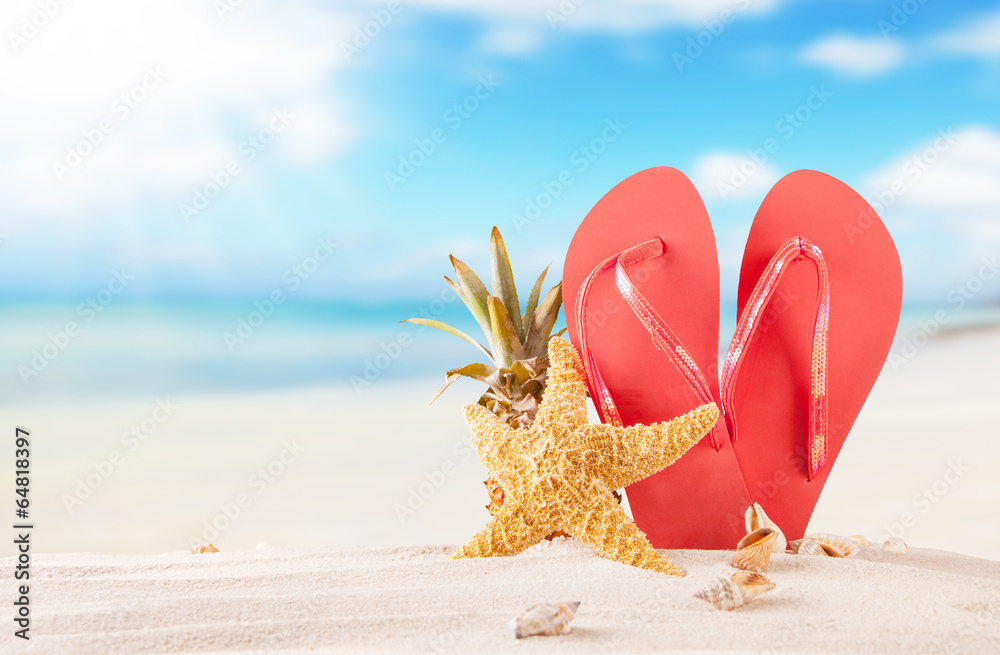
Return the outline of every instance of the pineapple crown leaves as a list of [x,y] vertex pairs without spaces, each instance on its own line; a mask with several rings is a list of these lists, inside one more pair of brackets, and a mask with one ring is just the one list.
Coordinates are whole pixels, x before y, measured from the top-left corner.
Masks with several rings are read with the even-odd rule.
[[441,321],[415,317],[404,321],[427,326],[453,334],[478,348],[492,362],[492,366],[479,363],[471,364],[448,371],[444,385],[437,392],[431,402],[458,378],[466,377],[486,383],[495,391],[512,385],[527,383],[546,367],[547,344],[562,304],[562,284],[557,282],[541,299],[541,291],[548,269],[543,270],[533,286],[522,314],[508,254],[499,230],[493,226],[490,243],[492,293],[467,264],[449,254],[455,275],[455,281],[445,275],[445,280],[467,307],[483,331],[487,345],[482,345],[469,335]]

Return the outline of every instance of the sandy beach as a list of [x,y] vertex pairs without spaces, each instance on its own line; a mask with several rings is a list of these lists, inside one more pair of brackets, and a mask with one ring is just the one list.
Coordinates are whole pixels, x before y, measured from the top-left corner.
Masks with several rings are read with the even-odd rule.
[[[456,561],[446,559],[451,546],[350,549],[260,547],[254,551],[146,556],[83,554],[38,555],[34,561],[33,640],[3,651],[35,654],[178,653],[186,652],[295,653],[635,653],[664,651],[710,653],[995,653],[1000,651],[1000,563],[919,548],[903,555],[866,547],[849,560],[777,554],[766,573],[777,587],[749,605],[726,613],[692,596],[711,578],[733,571],[727,565],[731,554],[718,551],[662,551],[687,570],[687,578],[674,578],[628,567],[600,558],[574,540],[542,543],[517,557]],[[516,640],[507,624],[515,615],[536,603],[581,600],[571,635]],[[4,608],[2,622],[10,625],[10,606]]]

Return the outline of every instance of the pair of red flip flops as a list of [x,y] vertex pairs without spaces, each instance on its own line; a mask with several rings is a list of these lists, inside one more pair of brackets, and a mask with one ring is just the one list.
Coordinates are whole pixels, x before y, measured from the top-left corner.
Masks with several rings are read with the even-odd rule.
[[875,212],[862,197],[837,179],[808,169],[791,173],[775,184],[757,211],[743,258],[738,295],[738,327],[719,377],[719,266],[713,230],[701,198],[689,180],[677,169],[662,167],[643,170],[620,183],[599,201],[580,225],[568,250],[563,279],[569,333],[584,359],[591,396],[604,422],[626,425],[667,421],[704,403],[717,402],[725,416],[708,435],[671,467],[626,489],[634,519],[656,548],[732,549],[744,534],[744,511],[756,501],[791,540],[802,536],[835,459],[886,359],[899,319],[902,291],[900,263],[894,243]]

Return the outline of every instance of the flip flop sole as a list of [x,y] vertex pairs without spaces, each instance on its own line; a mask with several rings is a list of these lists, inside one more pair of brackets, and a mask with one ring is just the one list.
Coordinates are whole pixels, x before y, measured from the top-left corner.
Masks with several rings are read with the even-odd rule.
[[836,458],[887,357],[898,324],[902,294],[901,266],[893,240],[873,209],[861,196],[839,180],[816,171],[800,170],[783,177],[765,197],[755,217],[744,255],[738,294],[738,312],[742,316],[752,292],[774,253],[796,235],[808,239],[821,249],[829,271],[830,307],[827,355],[828,422],[827,463],[810,482],[807,477],[808,405],[813,332],[818,286],[816,267],[806,264],[791,264],[776,288],[775,296],[763,310],[758,331],[748,345],[742,367],[736,377],[731,407],[726,407],[728,427],[733,432],[732,416],[739,419],[733,444],[748,490],[790,540],[801,537]]
[[[593,269],[610,256],[651,239],[660,238],[665,246],[665,254],[636,265],[630,272],[638,288],[680,340],[708,380],[715,401],[719,403],[718,378],[719,271],[715,239],[705,207],[692,183],[677,169],[661,167],[644,170],[619,183],[600,200],[581,223],[568,249],[563,278],[566,312],[571,340],[581,343],[576,328],[576,295]],[[751,504],[725,428],[720,421],[718,452],[707,436],[667,469],[626,489],[635,522],[657,548],[732,549],[744,533],[743,511]],[[615,285],[614,274],[606,274],[592,282],[585,317],[588,339],[599,369],[626,425],[669,421],[701,404],[681,373],[656,346]]]

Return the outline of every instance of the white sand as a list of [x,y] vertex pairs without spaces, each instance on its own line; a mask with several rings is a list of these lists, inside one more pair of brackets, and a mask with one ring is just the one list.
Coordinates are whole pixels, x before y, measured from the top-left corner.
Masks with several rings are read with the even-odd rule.
[[[451,547],[433,546],[354,550],[270,547],[244,552],[142,556],[95,554],[38,555],[35,559],[32,579],[34,619],[31,642],[10,643],[11,609],[6,600],[0,622],[5,627],[0,646],[2,652],[67,654],[217,652],[251,652],[592,653],[685,652],[716,653],[1000,653],[1000,563],[920,548],[902,556],[868,548],[852,559],[775,555],[767,574],[778,587],[749,605],[727,614],[691,596],[714,575],[731,571],[726,565],[731,554],[715,551],[672,551],[667,554],[688,570],[687,578],[677,579],[628,567],[599,558],[577,542],[563,540],[540,545],[515,558],[451,561],[446,556]],[[538,602],[582,600],[570,636],[515,640],[507,624],[514,615]],[[10,558],[1,561],[5,571],[13,564]]]

